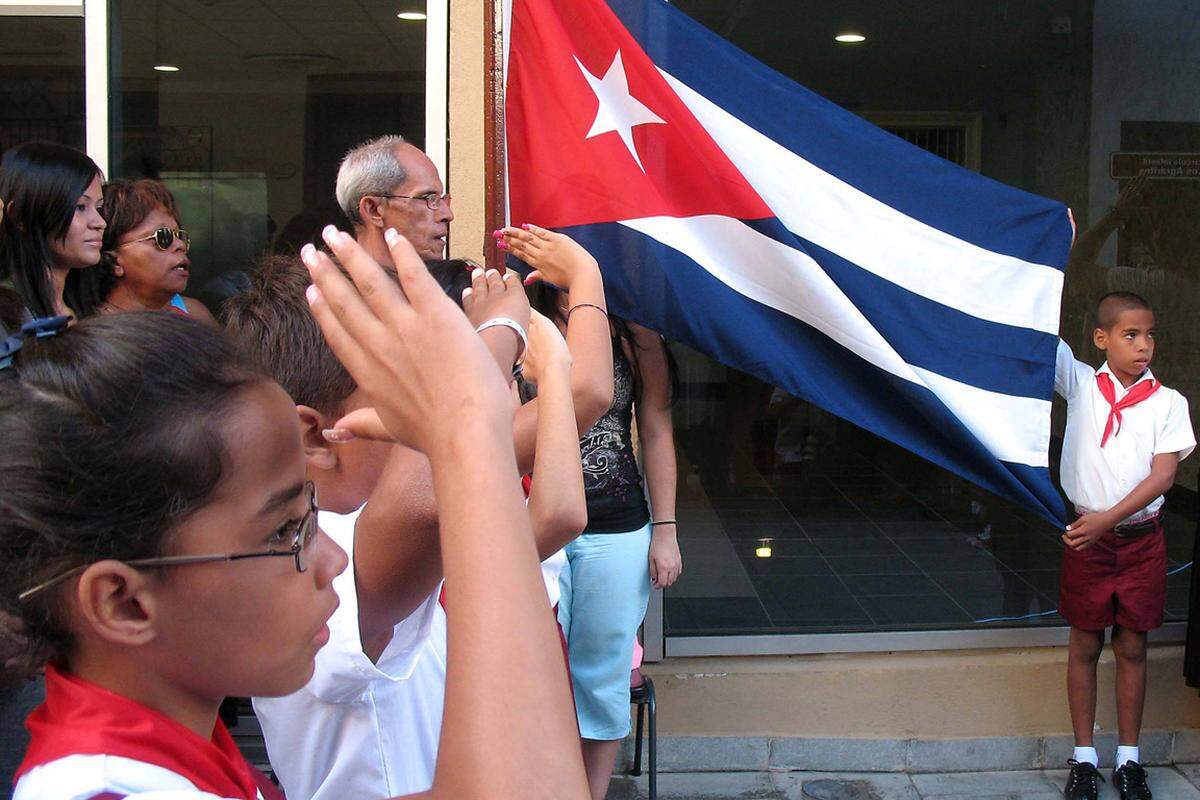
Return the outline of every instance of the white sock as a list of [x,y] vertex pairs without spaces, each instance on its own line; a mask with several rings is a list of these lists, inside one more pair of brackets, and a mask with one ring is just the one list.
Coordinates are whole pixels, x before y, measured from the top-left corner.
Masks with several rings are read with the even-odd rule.
[[1117,749],[1116,760],[1116,767],[1120,768],[1130,761],[1140,764],[1139,751],[1139,747],[1135,745],[1133,746],[1119,745]]
[[1095,747],[1085,747],[1075,746],[1073,758],[1078,762],[1082,763],[1086,762],[1094,766],[1098,766],[1098,755]]

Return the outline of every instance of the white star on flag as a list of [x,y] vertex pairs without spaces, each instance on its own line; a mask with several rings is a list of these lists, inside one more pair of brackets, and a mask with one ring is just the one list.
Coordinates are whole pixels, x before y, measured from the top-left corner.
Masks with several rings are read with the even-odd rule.
[[613,61],[602,79],[591,74],[576,57],[576,62],[599,101],[596,117],[586,137],[589,139],[608,132],[617,132],[642,172],[646,172],[636,149],[632,135],[632,128],[644,124],[666,124],[665,120],[661,119],[642,103],[633,97],[630,92],[620,50],[618,50]]

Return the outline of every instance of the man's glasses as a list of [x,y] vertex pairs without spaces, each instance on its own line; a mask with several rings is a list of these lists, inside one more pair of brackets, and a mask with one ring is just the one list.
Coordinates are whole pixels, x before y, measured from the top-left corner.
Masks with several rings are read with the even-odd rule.
[[[308,508],[290,539],[290,546],[286,549],[274,549],[265,551],[227,554],[181,555],[130,560],[123,563],[136,568],[179,566],[220,562],[228,562],[265,557],[290,557],[294,559],[295,569],[301,573],[305,572],[316,549],[315,544],[318,539],[317,506],[314,484],[310,481],[305,484],[308,501]],[[18,595],[18,601],[23,602],[85,570],[89,564],[84,564],[73,568],[27,590]]]
[[159,227],[150,234],[117,245],[118,249],[141,241],[153,240],[158,249],[165,251],[170,249],[176,238],[183,243],[185,252],[190,248],[190,237],[187,231],[181,228],[173,229],[166,227]]
[[410,196],[391,194],[374,195],[383,198],[401,199],[420,200],[424,202],[430,210],[438,210],[443,202],[449,206],[452,198],[449,193],[439,195],[435,193],[429,193],[417,196]]

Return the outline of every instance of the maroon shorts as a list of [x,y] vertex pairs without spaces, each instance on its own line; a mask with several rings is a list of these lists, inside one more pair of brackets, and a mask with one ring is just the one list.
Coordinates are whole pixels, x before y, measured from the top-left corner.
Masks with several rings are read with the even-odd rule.
[[1059,612],[1074,627],[1091,631],[1100,631],[1115,625],[1137,632],[1148,631],[1162,626],[1166,596],[1167,555],[1161,522],[1157,522],[1154,531],[1133,537],[1119,537],[1110,530],[1082,552],[1065,547],[1061,566]]

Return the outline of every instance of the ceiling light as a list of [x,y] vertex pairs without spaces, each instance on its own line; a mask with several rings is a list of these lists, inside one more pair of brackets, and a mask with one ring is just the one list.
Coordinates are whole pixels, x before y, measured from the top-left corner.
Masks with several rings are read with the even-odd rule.
[[422,21],[427,19],[427,15],[423,12],[415,11],[406,11],[397,13],[397,17],[402,20],[411,21]]
[[845,44],[855,44],[864,42],[866,40],[866,36],[858,33],[848,32],[835,36],[835,41]]
[[755,555],[759,558],[771,558],[773,553],[772,548],[773,539],[769,538],[758,539],[758,545],[755,549]]
[[162,63],[152,66],[155,71],[172,73],[180,71],[180,67],[176,65]]

